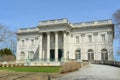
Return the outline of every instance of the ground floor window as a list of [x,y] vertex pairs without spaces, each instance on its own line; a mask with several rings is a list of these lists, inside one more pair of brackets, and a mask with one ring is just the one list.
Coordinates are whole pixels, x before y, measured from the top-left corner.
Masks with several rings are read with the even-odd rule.
[[21,52],[21,59],[22,61],[25,60],[25,53],[23,52]]
[[108,53],[107,49],[102,49],[101,52],[101,60],[105,60],[104,61],[108,60]]
[[94,60],[94,53],[92,49],[89,49],[88,52],[88,60]]
[[28,58],[28,59],[32,60],[34,55],[34,52],[32,50],[30,53],[29,51]]
[[81,58],[81,49],[79,47],[75,52],[75,54],[76,60],[80,60]]

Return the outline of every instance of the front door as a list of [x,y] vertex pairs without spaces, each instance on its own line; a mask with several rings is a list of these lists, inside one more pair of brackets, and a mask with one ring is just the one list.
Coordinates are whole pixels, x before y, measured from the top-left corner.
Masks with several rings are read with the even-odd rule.
[[55,51],[56,50],[52,49],[50,51],[50,61],[55,61]]

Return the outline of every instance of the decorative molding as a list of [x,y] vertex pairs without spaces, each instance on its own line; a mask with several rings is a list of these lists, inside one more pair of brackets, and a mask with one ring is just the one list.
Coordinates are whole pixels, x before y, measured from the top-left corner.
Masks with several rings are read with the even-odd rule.
[[38,40],[38,37],[35,37],[35,40]]
[[58,31],[54,31],[55,34],[58,34]]
[[96,36],[98,35],[98,32],[96,32],[92,33]]
[[107,34],[112,34],[114,32],[110,31],[107,31]]
[[85,37],[85,33],[81,33],[81,36],[84,37]]
[[29,40],[29,38],[26,38],[26,40]]
[[50,36],[50,32],[46,32],[48,36],[49,33]]

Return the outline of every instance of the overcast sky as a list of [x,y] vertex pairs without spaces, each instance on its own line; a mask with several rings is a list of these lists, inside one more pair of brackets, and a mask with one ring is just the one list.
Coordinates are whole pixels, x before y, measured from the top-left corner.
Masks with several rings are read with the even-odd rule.
[[[1,24],[8,27],[10,29],[16,32],[19,28],[35,27],[36,26],[40,23],[38,22],[44,20],[56,19],[63,18],[67,18],[71,23],[80,22],[92,21],[97,20],[112,19],[112,15],[116,10],[120,8],[120,0],[0,0],[0,24]],[[116,41],[115,44],[117,43]]]

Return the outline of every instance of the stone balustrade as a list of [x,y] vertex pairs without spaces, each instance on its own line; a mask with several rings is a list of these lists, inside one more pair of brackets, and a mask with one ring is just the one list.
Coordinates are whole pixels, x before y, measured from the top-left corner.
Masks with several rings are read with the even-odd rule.
[[118,67],[120,67],[120,62],[116,61],[104,61],[96,60],[91,62],[94,64],[100,64],[113,66]]
[[69,23],[67,19],[63,18],[65,19],[59,19],[51,20],[41,21],[39,24],[39,26],[48,25],[55,24],[68,23]]
[[79,27],[88,26],[92,26],[96,25],[94,26],[105,24],[112,24],[112,20],[108,19],[109,20],[104,20],[94,21],[86,22],[76,23],[70,24],[74,27],[78,27],[77,26]]
[[30,28],[22,28],[18,30],[18,34],[20,32],[32,32],[40,30],[36,27],[32,27]]

